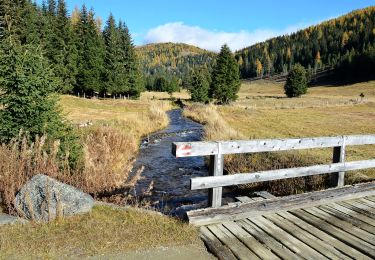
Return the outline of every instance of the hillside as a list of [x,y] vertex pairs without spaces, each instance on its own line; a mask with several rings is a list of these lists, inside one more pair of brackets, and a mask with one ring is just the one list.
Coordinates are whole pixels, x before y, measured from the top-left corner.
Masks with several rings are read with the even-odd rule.
[[210,69],[215,56],[215,53],[205,50],[199,48],[191,45],[179,43],[161,43],[157,44],[150,44],[142,46],[136,48],[141,66],[142,69],[148,79],[163,76],[167,79],[171,80],[174,77],[183,80],[188,74],[191,68],[192,68],[196,65],[205,65]]
[[273,38],[264,42],[242,49],[236,53],[236,57],[240,66],[242,78],[246,78],[287,72],[293,64],[299,63],[309,69],[310,73],[314,73],[317,69],[324,67],[334,67],[339,75],[358,79],[360,78],[371,79],[375,77],[373,70],[375,63],[375,6],[357,10],[332,20],[326,21],[318,25],[309,27],[292,34]]

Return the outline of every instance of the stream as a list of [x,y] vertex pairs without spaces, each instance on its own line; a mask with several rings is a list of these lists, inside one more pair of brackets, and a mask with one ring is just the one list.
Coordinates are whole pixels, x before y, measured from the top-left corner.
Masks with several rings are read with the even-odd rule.
[[133,169],[133,173],[144,167],[141,173],[141,179],[137,182],[134,195],[140,198],[146,199],[150,202],[152,206],[167,214],[177,215],[182,216],[186,211],[207,206],[208,190],[190,190],[190,178],[208,175],[208,169],[204,162],[204,157],[175,158],[171,152],[173,142],[178,142],[199,141],[202,137],[203,129],[202,125],[184,117],[180,108],[167,112],[170,120],[169,126],[165,129],[151,135],[142,141],[141,148]]

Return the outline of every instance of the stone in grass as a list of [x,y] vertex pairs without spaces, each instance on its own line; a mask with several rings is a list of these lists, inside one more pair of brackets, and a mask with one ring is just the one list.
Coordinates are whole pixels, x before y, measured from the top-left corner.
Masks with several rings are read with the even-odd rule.
[[23,224],[28,222],[27,220],[17,217],[16,217],[9,215],[0,213],[0,226],[3,225],[15,224],[19,223]]
[[19,215],[24,218],[36,221],[50,221],[60,217],[65,217],[90,212],[94,204],[94,200],[90,195],[83,192],[72,186],[65,184],[47,176],[39,174],[35,176],[24,185],[15,198],[15,206]]

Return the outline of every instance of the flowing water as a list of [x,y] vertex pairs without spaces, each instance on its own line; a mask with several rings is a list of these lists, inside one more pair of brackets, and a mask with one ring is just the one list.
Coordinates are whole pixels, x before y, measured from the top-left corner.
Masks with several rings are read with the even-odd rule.
[[202,125],[195,122],[182,116],[182,109],[176,109],[168,112],[170,123],[166,129],[158,132],[151,135],[142,142],[140,151],[134,167],[134,172],[144,167],[141,174],[141,178],[138,182],[135,189],[135,196],[148,199],[156,207],[164,211],[164,212],[178,215],[187,210],[206,206],[207,202],[207,190],[190,191],[190,179],[194,177],[208,175],[208,170],[205,165],[203,157],[198,157],[176,158],[171,153],[173,142],[178,142],[197,141],[201,140],[203,130]]

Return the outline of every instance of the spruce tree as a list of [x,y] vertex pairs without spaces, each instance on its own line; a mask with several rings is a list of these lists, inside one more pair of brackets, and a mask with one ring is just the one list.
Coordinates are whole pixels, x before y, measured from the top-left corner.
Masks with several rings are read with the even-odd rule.
[[285,93],[288,97],[292,98],[293,97],[298,97],[302,95],[307,93],[307,74],[305,69],[302,65],[298,64],[295,64],[291,70],[288,75],[287,80],[284,86]]
[[240,88],[239,69],[237,62],[235,58],[227,45],[223,45],[219,54],[217,58],[216,65],[213,70],[212,77],[212,81],[210,89],[210,93],[211,97],[216,99],[220,103],[224,104],[228,104],[229,102],[234,101],[238,98],[237,94]]
[[66,124],[64,119],[60,114],[57,104],[57,97],[53,94],[57,88],[58,83],[46,59],[42,56],[40,48],[32,45],[21,45],[11,37],[8,37],[0,51],[0,105],[3,109],[0,110],[0,142],[8,142],[19,135],[22,130],[30,139],[30,141],[34,141],[37,136],[46,135],[51,140],[59,139],[61,141],[60,152],[60,156],[70,155],[71,166],[75,166],[81,151],[80,147],[77,143],[77,137],[74,135],[70,126]]
[[123,63],[121,55],[121,50],[120,33],[116,25],[115,19],[112,14],[110,14],[103,32],[103,36],[105,44],[104,72],[103,79],[103,84],[101,92],[104,96],[108,91],[114,95],[119,94],[124,89],[124,85],[126,85],[125,74],[123,67]]
[[61,88],[59,90],[60,92],[67,93],[71,91],[75,83],[77,72],[77,62],[78,56],[76,47],[75,43],[75,37],[71,23],[67,13],[66,5],[64,0],[58,0],[57,11],[54,28],[57,39],[57,45],[53,47],[57,50],[57,54],[56,61],[53,65],[54,65],[55,74],[61,79],[63,83]]
[[122,47],[121,54],[124,72],[125,74],[125,84],[123,91],[127,94],[133,97],[138,98],[143,90],[143,85],[141,73],[139,67],[138,60],[132,40],[128,28],[124,23],[120,21],[119,25],[120,39],[120,43]]
[[79,44],[77,45],[78,51],[78,69],[76,91],[84,94],[88,94],[92,95],[96,92],[100,91],[102,83],[102,77],[104,62],[104,43],[102,37],[98,32],[93,11],[92,10],[88,12],[85,6],[83,6],[81,11],[80,20],[76,26],[77,30],[77,36],[79,40]]
[[191,75],[190,83],[191,85],[189,90],[191,94],[191,99],[193,102],[197,102],[206,103],[209,101],[209,87],[210,85],[209,80],[207,74],[202,68],[197,68],[195,69],[194,69]]

